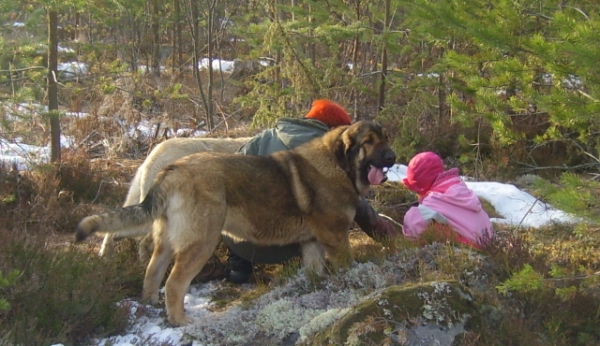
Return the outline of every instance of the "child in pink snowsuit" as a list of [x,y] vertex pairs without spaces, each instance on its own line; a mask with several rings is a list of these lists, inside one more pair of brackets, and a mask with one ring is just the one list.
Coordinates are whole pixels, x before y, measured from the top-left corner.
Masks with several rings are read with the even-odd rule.
[[461,243],[466,244],[477,249],[481,249],[481,245],[493,236],[493,230],[489,217],[483,208],[476,194],[468,188],[459,176],[459,170],[455,168],[445,171],[441,158],[433,152],[424,152],[417,155],[410,160],[407,171],[407,177],[402,180],[403,184],[409,189],[419,195],[419,205],[410,208],[404,217],[403,232],[409,238],[417,239],[433,222],[441,227],[435,227],[436,230],[447,236],[446,232],[455,233],[450,235]]

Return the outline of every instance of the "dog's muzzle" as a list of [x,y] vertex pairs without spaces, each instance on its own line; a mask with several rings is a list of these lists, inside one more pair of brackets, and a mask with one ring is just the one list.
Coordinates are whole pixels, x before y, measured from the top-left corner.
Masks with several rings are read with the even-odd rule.
[[391,150],[387,150],[383,155],[382,159],[382,163],[381,168],[371,164],[369,167],[368,175],[367,175],[369,183],[372,185],[379,185],[387,181],[387,174],[389,167],[392,167],[395,163],[396,157],[395,153]]

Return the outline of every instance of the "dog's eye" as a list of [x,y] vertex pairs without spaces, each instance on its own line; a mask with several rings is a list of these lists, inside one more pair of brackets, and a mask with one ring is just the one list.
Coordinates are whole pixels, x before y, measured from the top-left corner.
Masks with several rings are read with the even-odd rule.
[[366,138],[363,142],[363,144],[371,145],[374,144],[374,139],[371,137]]

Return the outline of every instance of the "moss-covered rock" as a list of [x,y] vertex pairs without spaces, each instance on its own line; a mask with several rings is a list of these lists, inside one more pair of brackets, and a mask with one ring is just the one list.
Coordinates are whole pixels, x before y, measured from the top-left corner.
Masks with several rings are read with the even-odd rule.
[[310,344],[315,345],[379,345],[392,344],[415,345],[452,345],[457,336],[468,330],[480,327],[480,316],[471,296],[466,288],[456,281],[435,281],[415,285],[399,286],[391,286],[376,296],[357,305],[330,327],[316,334]]

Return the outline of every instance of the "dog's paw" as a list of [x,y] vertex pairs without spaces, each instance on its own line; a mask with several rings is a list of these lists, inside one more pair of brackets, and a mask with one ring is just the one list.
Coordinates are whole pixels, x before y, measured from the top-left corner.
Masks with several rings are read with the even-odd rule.
[[152,305],[158,305],[159,303],[159,293],[157,292],[152,292],[154,293],[144,291],[142,295],[142,302]]
[[349,268],[354,261],[352,254],[348,252],[342,252],[333,257],[328,257],[327,259],[328,265],[328,269],[332,272],[336,272],[342,269]]
[[181,327],[186,326],[190,324],[194,321],[193,318],[188,317],[184,315],[182,316],[168,316],[168,320],[171,325],[175,327]]

